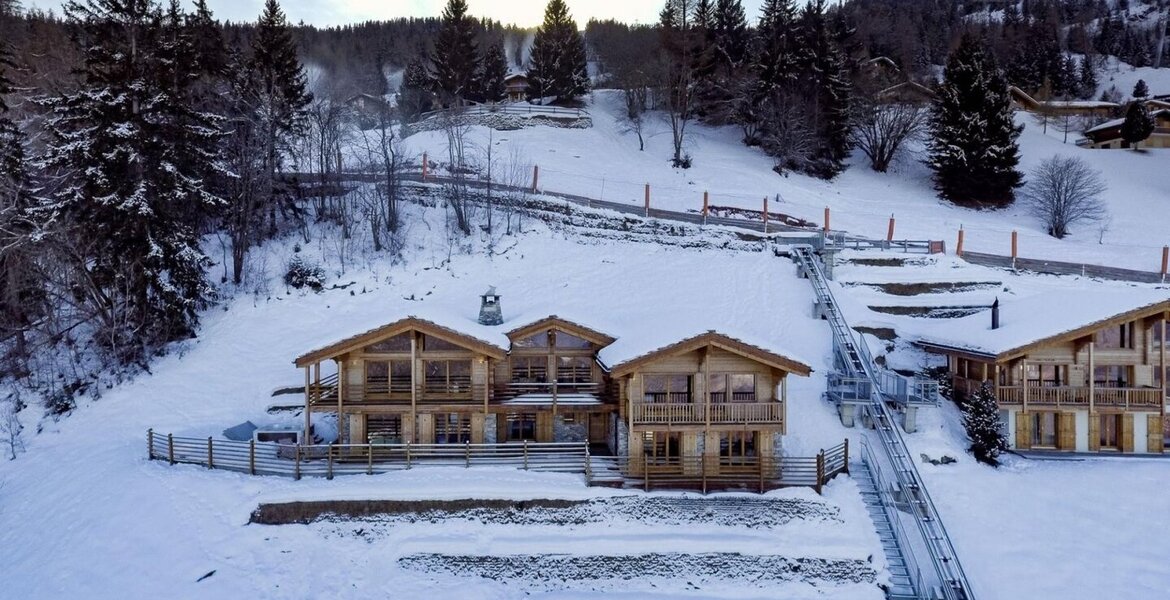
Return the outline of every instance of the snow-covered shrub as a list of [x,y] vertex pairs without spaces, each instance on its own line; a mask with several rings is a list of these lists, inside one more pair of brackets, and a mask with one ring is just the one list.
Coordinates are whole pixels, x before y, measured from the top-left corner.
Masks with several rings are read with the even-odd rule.
[[10,460],[15,460],[18,452],[24,449],[22,437],[23,426],[19,418],[19,411],[23,408],[18,396],[13,395],[0,400],[0,443],[5,446]]
[[285,284],[296,289],[309,288],[318,292],[322,290],[324,283],[324,269],[318,265],[307,262],[300,256],[294,256],[288,265],[284,278]]
[[995,396],[990,385],[986,381],[977,393],[963,407],[963,423],[971,443],[970,450],[978,461],[994,466],[999,465],[998,456],[1009,448],[1003,432],[1003,426]]

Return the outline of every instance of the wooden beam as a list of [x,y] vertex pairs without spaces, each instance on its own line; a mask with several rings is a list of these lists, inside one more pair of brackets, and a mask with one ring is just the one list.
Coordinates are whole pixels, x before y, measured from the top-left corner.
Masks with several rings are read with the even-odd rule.
[[338,370],[338,395],[337,404],[338,426],[338,443],[347,443],[343,438],[347,424],[344,414],[343,401],[346,391],[346,359],[340,359],[336,361]]
[[311,384],[310,367],[304,367],[305,377],[305,396],[304,419],[304,433],[303,442],[308,443],[311,425],[310,412],[310,404]]
[[1162,336],[1160,348],[1160,357],[1161,379],[1163,389],[1161,393],[1162,397],[1161,408],[1161,413],[1165,418],[1166,412],[1166,390],[1170,384],[1167,380],[1167,356],[1166,347],[1168,342],[1167,336],[1170,331],[1170,326],[1168,326],[1168,320],[1164,317],[1161,324],[1162,330]]
[[[711,426],[711,411],[710,366],[709,362],[710,346],[706,346],[703,351],[701,374],[702,377],[704,410],[705,420],[704,439]],[[728,400],[730,400],[730,391],[726,391]]]
[[1023,410],[1026,414],[1028,410],[1029,390],[1027,375],[1027,365],[1025,360],[1020,361],[1021,378]]
[[413,330],[410,332],[411,354],[411,386],[410,425],[411,434],[408,443],[418,439],[417,424],[418,380],[418,374],[420,367],[418,359],[418,332]]
[[1088,347],[1088,375],[1089,397],[1089,414],[1091,419],[1095,411],[1095,342],[1090,340]]

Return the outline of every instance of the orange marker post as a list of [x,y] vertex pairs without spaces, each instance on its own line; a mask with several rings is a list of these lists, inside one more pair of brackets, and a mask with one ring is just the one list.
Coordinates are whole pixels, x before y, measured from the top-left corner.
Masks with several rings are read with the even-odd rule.
[[893,213],[889,220],[888,226],[887,237],[887,242],[892,242],[894,236],[895,228],[895,219]]
[[958,237],[956,249],[956,256],[961,257],[963,253],[964,231],[961,226],[958,232]]
[[1162,281],[1165,282],[1168,272],[1168,267],[1170,267],[1170,246],[1164,246],[1162,253],[1161,273],[1162,277]]
[[539,169],[538,165],[534,165],[533,168],[532,189],[532,193],[537,193],[538,189],[538,183]]
[[828,234],[830,230],[830,208],[825,206],[824,213],[824,230],[825,234]]
[[649,217],[650,203],[650,184],[646,183],[644,187],[644,199],[645,211],[646,217]]
[[422,156],[422,180],[426,182],[428,171],[428,163],[427,154],[425,151]]
[[703,202],[702,215],[704,219],[708,216],[709,206],[709,193],[706,191],[704,191],[703,198]]
[[768,233],[768,223],[769,219],[768,210],[768,198],[766,195],[763,199],[763,221],[764,233]]

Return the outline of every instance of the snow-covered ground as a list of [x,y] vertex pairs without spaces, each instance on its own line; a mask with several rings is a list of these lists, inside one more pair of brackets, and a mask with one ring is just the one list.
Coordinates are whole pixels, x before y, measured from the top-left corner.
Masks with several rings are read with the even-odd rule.
[[[931,187],[930,172],[916,157],[907,156],[885,174],[873,173],[858,152],[847,170],[831,183],[792,173],[786,177],[773,173],[771,160],[757,149],[743,146],[738,128],[689,125],[686,150],[694,159],[694,167],[684,170],[670,168],[671,140],[669,126],[654,113],[646,118],[646,151],[639,151],[637,139],[619,120],[625,109],[618,91],[600,90],[593,94],[589,109],[594,124],[590,129],[572,130],[541,127],[490,133],[496,178],[514,163],[522,163],[520,183],[530,183],[531,164],[540,166],[539,185],[543,189],[641,205],[644,200],[644,184],[650,183],[653,207],[699,211],[706,190],[713,205],[760,209],[765,195],[771,199],[769,209],[822,224],[824,207],[831,207],[831,227],[883,239],[892,213],[896,219],[899,238],[945,240],[952,250],[960,227],[965,230],[965,250],[1009,255],[1011,231],[1018,230],[1020,256],[1111,265],[1151,271],[1159,270],[1162,246],[1170,242],[1170,225],[1150,215],[1164,214],[1170,188],[1170,149],[1152,149],[1144,152],[1092,150],[1075,147],[1075,134],[1064,144],[1060,133],[1050,127],[1046,135],[1022,112],[1016,119],[1027,126],[1020,139],[1024,172],[1055,154],[1083,157],[1101,172],[1109,187],[1105,197],[1111,216],[1106,232],[1094,225],[1078,227],[1066,240],[1055,240],[1021,205],[998,211],[974,211],[939,201]],[[405,140],[406,151],[416,155],[426,152],[431,161],[447,161],[447,138],[442,131],[420,133]],[[476,153],[486,156],[490,132],[484,127],[473,127],[469,136]],[[1124,71],[1116,75],[1128,81],[1132,72]]]

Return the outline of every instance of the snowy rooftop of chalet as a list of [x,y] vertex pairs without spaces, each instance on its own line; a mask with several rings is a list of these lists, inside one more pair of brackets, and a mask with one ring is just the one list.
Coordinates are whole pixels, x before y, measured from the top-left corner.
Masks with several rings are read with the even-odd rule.
[[1163,303],[1170,309],[1170,290],[1132,288],[1124,291],[1111,292],[1099,291],[1068,291],[1043,293],[1023,298],[1000,298],[1000,329],[991,329],[991,314],[989,310],[957,319],[941,320],[923,319],[915,321],[912,337],[919,342],[982,354],[997,355],[1107,320],[1119,315]]

